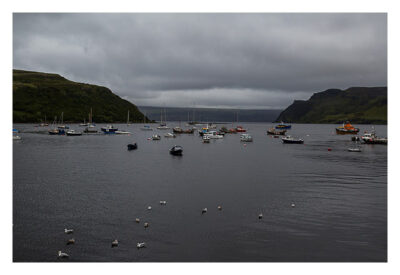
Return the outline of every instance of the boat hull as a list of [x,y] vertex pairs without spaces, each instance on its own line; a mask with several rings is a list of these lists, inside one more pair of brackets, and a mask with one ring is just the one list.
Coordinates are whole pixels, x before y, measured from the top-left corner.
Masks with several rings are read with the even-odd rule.
[[336,134],[343,135],[349,134],[354,135],[358,134],[359,130],[360,129],[356,128],[353,130],[348,130],[340,128],[336,128]]
[[290,144],[302,144],[305,142],[302,140],[294,140],[282,139],[283,143]]

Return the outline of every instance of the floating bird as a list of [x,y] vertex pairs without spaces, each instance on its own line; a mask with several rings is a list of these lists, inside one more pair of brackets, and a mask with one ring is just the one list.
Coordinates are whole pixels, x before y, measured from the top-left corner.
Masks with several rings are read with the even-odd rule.
[[139,223],[141,221],[139,220],[141,219],[137,218],[135,219],[136,223]]
[[261,219],[263,218],[263,214],[259,214],[258,218]]
[[67,234],[71,234],[75,231],[72,229],[66,229],[65,227],[64,232]]
[[222,206],[218,206],[218,208],[217,206],[218,210],[222,210]]
[[58,257],[61,258],[67,258],[70,256],[68,254],[60,251],[58,251]]
[[118,245],[118,240],[114,240],[111,245],[113,247],[117,247]]
[[160,205],[166,205],[168,203],[165,201],[160,201]]
[[141,242],[143,243],[137,243],[137,248],[140,249],[138,248],[142,248],[146,247],[146,246],[145,242]]
[[73,244],[75,244],[75,240],[72,238],[73,239],[69,239],[66,244],[68,245]]
[[150,206],[148,206],[147,209],[150,210],[153,208]]
[[207,212],[207,208],[203,208],[205,209],[202,209],[202,214],[203,214]]
[[144,223],[144,227],[146,228],[149,227],[149,223],[145,222],[147,223]]
[[295,204],[293,203],[292,202],[291,207],[295,207]]

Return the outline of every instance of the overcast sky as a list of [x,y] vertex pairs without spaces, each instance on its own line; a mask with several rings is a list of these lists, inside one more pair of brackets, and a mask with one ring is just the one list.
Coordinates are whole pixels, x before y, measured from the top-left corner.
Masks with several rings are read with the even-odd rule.
[[331,88],[347,88],[353,86],[387,86],[387,14],[84,14],[13,14],[13,68],[54,73],[60,74],[70,80],[106,86],[115,93],[137,105],[185,107],[285,108],[295,99],[307,99],[312,93]]

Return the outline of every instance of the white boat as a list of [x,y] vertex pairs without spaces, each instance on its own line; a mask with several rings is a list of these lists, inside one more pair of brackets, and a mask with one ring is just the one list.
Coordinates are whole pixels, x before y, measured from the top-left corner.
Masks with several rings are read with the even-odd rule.
[[151,129],[150,126],[146,125],[143,125],[143,127],[141,127],[141,130],[149,131],[153,131],[152,127]]
[[218,133],[215,131],[208,131],[206,134],[205,132],[203,136],[207,136],[211,139],[219,139],[223,138],[223,135],[216,134]]
[[282,137],[282,141],[283,143],[294,144],[303,144],[304,142],[304,140],[299,138],[295,138],[291,136],[287,135],[289,136]]
[[81,136],[82,134],[82,132],[78,132],[74,130],[70,130],[66,132],[66,135],[69,136]]
[[167,130],[171,128],[165,125],[161,125],[157,127],[157,129],[162,130]]
[[169,138],[174,138],[177,136],[175,134],[171,133],[166,133],[164,136],[164,137]]
[[249,134],[241,134],[240,137],[240,141],[247,142],[252,142],[253,140],[252,136]]
[[14,135],[13,138],[13,140],[21,140],[21,137],[17,135]]
[[161,138],[161,136],[157,134],[156,134],[152,136],[152,140],[160,140]]
[[358,147],[354,147],[356,148],[348,148],[348,151],[351,152],[361,152],[361,149]]
[[115,134],[121,134],[119,135],[127,134],[127,135],[131,134],[131,132],[119,130],[115,131]]
[[387,138],[382,138],[377,136],[374,130],[370,133],[364,133],[364,134],[361,138],[362,141],[367,144],[382,144],[387,145],[387,141],[388,142]]
[[70,256],[68,254],[61,251],[58,251],[58,257],[61,258],[67,258]]
[[145,242],[140,242],[142,243],[137,243],[137,248],[142,248],[146,247],[146,246]]

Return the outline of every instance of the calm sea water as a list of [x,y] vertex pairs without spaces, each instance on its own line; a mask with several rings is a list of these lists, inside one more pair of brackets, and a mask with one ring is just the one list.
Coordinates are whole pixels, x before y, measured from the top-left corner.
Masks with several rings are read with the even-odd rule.
[[[13,261],[85,261],[131,261],[135,262],[194,261],[245,261],[256,262],[307,261],[387,261],[387,147],[380,145],[362,145],[362,153],[351,153],[346,150],[353,145],[349,136],[339,136],[334,133],[334,125],[293,125],[290,135],[304,137],[305,145],[282,144],[281,140],[266,135],[266,130],[271,124],[244,124],[255,141],[246,145],[239,141],[239,135],[231,134],[220,140],[212,140],[210,144],[203,144],[198,135],[184,135],[169,139],[163,137],[164,131],[153,131],[163,135],[160,141],[147,140],[154,133],[140,130],[141,125],[115,125],[122,129],[131,131],[133,135],[86,135],[78,137],[52,136],[39,132],[47,129],[28,125],[13,125],[21,131],[22,140],[13,142]],[[175,144],[184,146],[184,154],[181,158],[170,155],[168,151]],[[374,126],[379,136],[387,136],[387,126]],[[137,141],[138,151],[127,151],[126,144]],[[59,250],[69,254],[71,258],[61,260],[56,257]],[[146,242],[148,248],[136,249],[136,242]],[[64,228],[73,228],[75,232],[71,235],[64,234]],[[111,249],[111,241],[119,239],[119,246]],[[75,245],[65,245],[70,237],[75,238]],[[372,129],[366,125],[359,125],[361,132]],[[168,205],[159,205],[160,200],[166,200]],[[147,222],[151,225],[145,230],[143,222]],[[206,207],[208,212],[202,215],[201,210]],[[70,127],[83,130],[77,124]],[[264,219],[257,219],[261,212]],[[218,205],[223,207],[222,211],[217,210]],[[135,218],[142,219],[138,225]],[[169,123],[171,127],[180,123]]]

